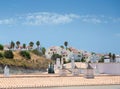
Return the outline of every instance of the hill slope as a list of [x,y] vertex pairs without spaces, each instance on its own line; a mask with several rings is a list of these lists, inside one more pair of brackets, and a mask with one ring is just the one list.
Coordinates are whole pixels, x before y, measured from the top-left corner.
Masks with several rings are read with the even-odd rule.
[[[27,60],[23,57],[20,55],[20,51],[13,51],[14,57],[13,59],[5,59],[7,58],[0,59],[0,65],[3,66],[8,65],[9,66],[13,66],[26,68],[31,69],[46,69],[47,68],[50,61],[50,60],[47,59],[41,56],[36,55],[30,51],[29,52],[31,56],[31,59],[27,59]],[[4,53],[4,51],[0,52],[3,53]]]

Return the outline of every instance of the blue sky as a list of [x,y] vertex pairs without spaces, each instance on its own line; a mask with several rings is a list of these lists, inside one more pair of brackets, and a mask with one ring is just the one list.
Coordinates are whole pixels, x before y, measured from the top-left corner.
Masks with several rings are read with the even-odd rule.
[[64,44],[64,41],[68,41],[69,45],[74,47],[78,49],[95,52],[102,53],[108,53],[110,52],[120,54],[120,9],[119,11],[120,5],[120,0],[0,0],[0,43],[3,44],[9,44],[10,41],[14,41],[15,43],[18,39],[21,43],[25,43],[27,44],[31,41],[36,42],[38,39],[41,43],[41,46],[43,46],[47,48],[51,46],[55,45],[59,46]]

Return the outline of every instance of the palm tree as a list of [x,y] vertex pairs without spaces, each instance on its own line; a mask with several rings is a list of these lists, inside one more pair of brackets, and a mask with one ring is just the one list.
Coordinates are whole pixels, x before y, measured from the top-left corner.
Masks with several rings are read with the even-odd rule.
[[32,50],[34,43],[31,41],[29,44],[29,45],[31,48]]
[[112,56],[113,62],[115,62],[116,55],[114,53]]
[[67,51],[68,42],[66,40],[64,43],[65,47],[66,45],[66,49]]
[[4,47],[1,43],[0,45],[0,50],[3,50],[4,48]]
[[26,44],[24,42],[23,46],[24,50],[26,48]]
[[10,47],[12,49],[14,49],[15,45],[16,44],[12,41],[11,40]]
[[46,51],[46,50],[43,46],[42,48],[42,52],[44,56]]
[[112,55],[111,52],[108,54],[110,59],[111,59]]
[[17,47],[18,49],[20,45],[20,41],[17,41],[16,43]]
[[40,42],[41,41],[38,41],[36,42],[37,48],[39,51]]

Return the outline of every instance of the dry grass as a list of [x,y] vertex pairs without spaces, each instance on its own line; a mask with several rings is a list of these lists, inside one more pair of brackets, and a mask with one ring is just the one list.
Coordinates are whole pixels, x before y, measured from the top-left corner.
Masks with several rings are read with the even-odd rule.
[[23,57],[19,55],[19,52],[21,51],[16,51],[12,53],[14,54],[14,59],[18,59],[19,60],[23,59]]
[[30,51],[31,59],[27,60],[21,56],[20,56],[19,52],[21,51],[15,51],[13,52],[14,56],[14,59],[7,59],[5,58],[0,60],[0,65],[7,65],[21,67],[33,69],[42,69],[40,68],[44,69],[42,68],[47,68],[50,61],[50,60],[43,58],[45,57],[39,56],[38,56],[34,54],[31,52]]

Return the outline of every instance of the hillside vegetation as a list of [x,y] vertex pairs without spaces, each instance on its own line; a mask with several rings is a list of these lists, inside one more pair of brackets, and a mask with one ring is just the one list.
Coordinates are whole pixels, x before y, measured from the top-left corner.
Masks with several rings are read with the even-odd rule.
[[[32,51],[24,51],[21,56],[21,51],[12,51],[13,54],[13,59],[11,56],[12,54],[5,54],[5,52],[7,51],[0,51],[1,56],[0,59],[0,65],[2,66],[9,65],[7,66],[21,67],[29,69],[46,69],[47,68],[50,61],[50,60],[47,59],[42,56],[41,56],[37,54]],[[5,55],[6,55],[8,56],[6,57]]]

